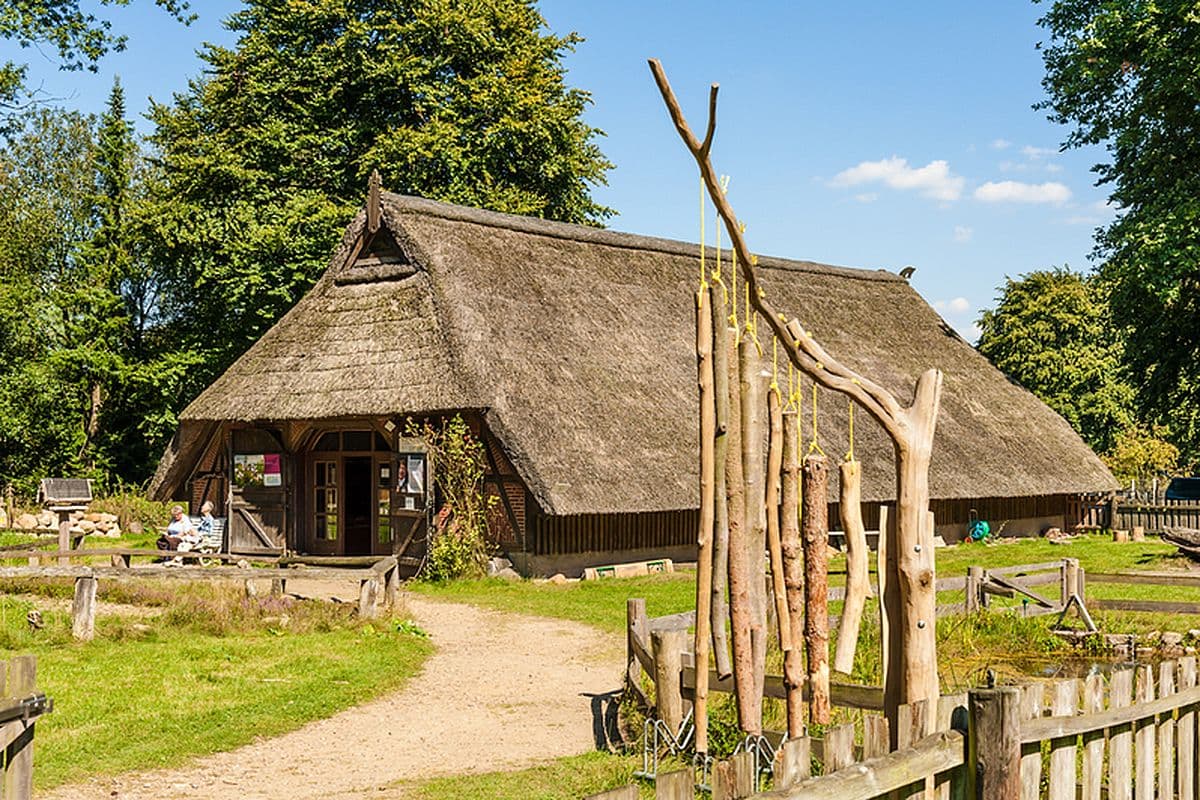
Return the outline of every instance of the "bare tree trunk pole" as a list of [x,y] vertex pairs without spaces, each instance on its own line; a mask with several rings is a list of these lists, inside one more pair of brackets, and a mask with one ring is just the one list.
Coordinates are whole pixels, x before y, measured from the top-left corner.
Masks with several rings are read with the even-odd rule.
[[[796,411],[787,411],[782,415],[783,433],[783,470],[781,516],[781,550],[783,565],[782,577],[785,585],[791,631],[798,637],[804,630],[805,603],[804,590],[804,564],[799,521],[800,499],[800,469],[798,440],[798,417]],[[804,708],[803,687],[806,679],[802,648],[796,644],[784,655],[784,679],[789,739],[804,736]]]
[[928,509],[928,474],[943,377],[938,369],[929,369],[918,378],[911,405],[903,406],[891,391],[845,366],[814,339],[795,318],[788,321],[767,298],[756,273],[756,263],[709,155],[716,124],[717,85],[711,85],[707,124],[703,140],[697,139],[690,129],[659,61],[650,59],[650,68],[678,133],[698,165],[701,177],[737,253],[752,306],[771,328],[795,366],[821,385],[849,396],[881,425],[893,441],[896,453],[897,503],[895,542],[896,574],[901,600],[896,609],[887,608],[888,624],[896,627],[901,647],[889,648],[885,679],[885,712],[894,734],[900,729],[899,705],[937,698],[936,643],[932,612],[935,606],[932,548],[923,543],[923,515]]
[[[766,548],[767,511],[765,502],[766,476],[763,456],[766,449],[767,425],[764,391],[769,374],[762,371],[758,344],[749,336],[743,336],[739,349],[741,384],[742,461],[745,486],[745,557],[748,567],[751,626],[750,632],[754,704],[751,710],[754,715],[754,728],[747,733],[761,733],[761,715],[767,646],[766,623],[767,598],[763,565]],[[743,690],[738,686],[739,698]]]
[[768,410],[770,425],[770,437],[767,466],[766,508],[767,516],[767,534],[772,584],[778,629],[780,650],[787,654],[793,647],[793,637],[787,600],[782,554],[780,527],[780,486],[784,444],[783,437],[782,405],[779,388],[773,384],[768,391]]
[[709,288],[712,319],[714,391],[716,417],[714,459],[716,464],[714,493],[715,501],[713,544],[713,578],[711,592],[712,643],[717,674],[723,679],[731,675],[729,645],[726,630],[729,619],[729,609],[727,599],[728,573],[729,516],[726,495],[725,465],[728,451],[729,409],[729,341],[736,338],[736,331],[727,325],[724,287],[712,284]]
[[752,623],[751,576],[747,556],[746,501],[742,462],[741,386],[735,337],[728,342],[729,429],[724,473],[728,514],[728,580],[730,599],[732,666],[740,728],[747,733],[758,733],[761,723],[753,722],[756,718],[753,696],[753,662],[750,631]]
[[853,665],[865,602],[870,592],[868,561],[869,555],[861,512],[861,464],[856,461],[848,461],[840,464],[840,517],[847,544],[847,584],[834,661],[834,670],[841,673],[851,673]]
[[802,492],[805,499],[801,516],[801,525],[805,564],[805,585],[806,601],[805,638],[810,692],[809,721],[827,725],[831,718],[829,679],[828,582],[828,503],[827,499],[828,459],[822,455],[809,455],[804,459]]
[[712,317],[708,307],[709,293],[701,286],[696,297],[698,383],[700,404],[700,475],[699,479],[700,501],[697,540],[698,548],[694,652],[695,656],[695,682],[694,697],[695,743],[697,753],[707,753],[707,718],[708,670],[710,643],[713,533],[715,498],[715,443],[716,413],[714,392]]

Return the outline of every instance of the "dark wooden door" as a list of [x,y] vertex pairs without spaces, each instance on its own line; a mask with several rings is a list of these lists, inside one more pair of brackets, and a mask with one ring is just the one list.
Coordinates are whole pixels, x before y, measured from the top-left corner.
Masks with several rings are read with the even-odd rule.
[[345,457],[344,462],[344,555],[370,555],[373,550],[374,529],[373,520],[373,505],[374,487],[372,461],[370,456],[362,457]]

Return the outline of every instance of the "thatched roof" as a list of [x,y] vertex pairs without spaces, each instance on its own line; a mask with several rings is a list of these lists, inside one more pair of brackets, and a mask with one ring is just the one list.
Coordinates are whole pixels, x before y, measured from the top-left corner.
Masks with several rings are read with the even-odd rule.
[[[384,193],[383,222],[412,263],[398,267],[354,267],[353,255],[366,224],[363,212],[352,222],[328,272],[294,308],[184,411],[181,433],[154,483],[168,493],[193,459],[202,423],[225,420],[267,421],[413,413],[462,408],[481,409],[544,510],[558,514],[648,511],[695,507],[698,495],[693,300],[698,271],[696,245],[458,207]],[[776,307],[797,318],[830,352],[908,401],[917,375],[933,365],[945,371],[945,388],[935,447],[931,488],[934,497],[1003,497],[1105,490],[1117,486],[1110,473],[1063,419],[1029,393],[1009,381],[951,329],[903,279],[889,272],[847,269],[765,257],[758,262],[763,282]],[[860,410],[855,419],[856,455],[864,462],[864,499],[893,497],[892,447],[880,429]],[[847,450],[847,405],[844,397],[821,390],[820,443],[832,457]],[[804,391],[804,415],[810,415],[811,391]]]

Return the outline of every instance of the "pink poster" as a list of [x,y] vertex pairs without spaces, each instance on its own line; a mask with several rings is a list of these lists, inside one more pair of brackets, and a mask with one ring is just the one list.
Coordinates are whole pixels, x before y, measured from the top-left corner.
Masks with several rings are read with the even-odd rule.
[[264,454],[263,486],[273,487],[277,487],[282,485],[281,471],[281,458],[280,454]]

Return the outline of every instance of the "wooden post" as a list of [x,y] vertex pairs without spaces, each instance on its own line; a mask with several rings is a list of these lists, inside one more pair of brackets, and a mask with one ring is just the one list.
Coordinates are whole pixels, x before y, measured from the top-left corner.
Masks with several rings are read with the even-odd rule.
[[[34,758],[34,721],[16,720],[3,726],[3,738],[7,755],[2,796],[8,800],[27,800],[32,797]],[[12,698],[27,697],[35,692],[36,680],[36,658],[32,656],[17,656],[8,661],[6,696]]]
[[[1154,718],[1137,720],[1134,724],[1135,756],[1135,797],[1139,800],[1152,800],[1154,796],[1155,770],[1155,751],[1156,731]],[[1135,704],[1140,705],[1155,699],[1155,691],[1152,667],[1146,663],[1137,668],[1135,687]]]
[[599,793],[590,795],[584,800],[639,800],[640,796],[639,787],[635,784],[630,784],[625,786]]
[[[879,531],[876,558],[877,562],[878,604],[880,632],[880,654],[881,684],[886,687],[888,683],[889,654],[892,647],[892,635],[889,623],[889,605],[899,602],[897,589],[894,584],[888,577],[894,569],[891,559],[889,541],[895,538],[894,526],[895,518],[889,505],[881,504],[879,511]],[[892,730],[896,729],[898,721],[894,712],[885,715]],[[889,744],[894,747],[894,738]]]
[[1131,529],[1130,540],[1133,542],[1145,542],[1145,527],[1141,525],[1134,525]]
[[718,762],[713,769],[712,800],[740,800],[751,797],[755,790],[755,755],[750,752],[742,751],[731,757],[728,761]]
[[272,578],[270,593],[272,596],[281,597],[286,593],[286,579],[282,578]]
[[643,706],[648,706],[648,699],[641,686],[642,667],[635,650],[634,643],[635,637],[640,637],[644,642],[647,638],[646,607],[645,600],[641,598],[627,598],[627,616],[626,671],[625,682],[627,687],[633,691],[640,700]]
[[652,630],[651,639],[655,670],[656,703],[658,718],[664,722],[673,735],[677,734],[682,724],[684,713],[682,690],[682,653],[686,645],[686,631],[682,629]]
[[[1076,800],[1076,735],[1071,736],[1052,740],[1048,773],[1049,783],[1049,797],[1055,800]],[[1052,694],[1051,715],[1056,716],[1073,716],[1078,713],[1079,695],[1079,682],[1075,679],[1067,679],[1055,683]]]
[[[71,537],[70,533],[71,523],[68,519],[59,523],[58,530],[58,548],[60,553],[71,550]],[[71,561],[70,556],[59,556],[58,560],[59,566],[69,566]]]
[[965,594],[965,611],[969,614],[979,611],[981,607],[980,600],[982,594],[983,568],[979,566],[969,566],[964,590]]
[[1075,558],[1067,558],[1063,560],[1061,585],[1062,583],[1062,606],[1065,607],[1071,596],[1076,595],[1081,595],[1079,583],[1080,569],[1079,564],[1079,560]]
[[[1132,724],[1126,724],[1109,730],[1109,797],[1113,800],[1129,800],[1132,796],[1132,767],[1133,759]],[[1111,672],[1109,687],[1109,709],[1116,709],[1128,707],[1132,704],[1133,690],[1133,669],[1121,668]]]
[[1114,493],[1109,495],[1108,502],[1108,527],[1115,531],[1118,529],[1118,496]]
[[694,777],[691,769],[683,769],[659,774],[655,778],[655,800],[693,800],[695,795],[694,788]]
[[256,580],[248,579],[244,581],[244,593],[246,598],[255,598],[260,594]]
[[11,528],[15,527],[15,515],[14,489],[11,484],[7,484],[5,490],[5,505],[8,522],[8,526]]
[[[1103,781],[1103,761],[1105,742],[1105,731],[1098,730],[1083,735],[1083,749],[1081,785],[1081,800],[1101,800]],[[1097,672],[1087,676],[1084,683],[1083,710],[1084,715],[1096,714],[1104,711],[1104,677]]]
[[774,769],[776,790],[783,790],[791,788],[811,776],[811,740],[807,737],[785,739],[776,752]]
[[780,494],[781,470],[783,458],[783,437],[782,406],[779,388],[773,383],[768,392],[768,411],[770,423],[770,438],[767,465],[766,507],[767,519],[767,535],[775,615],[778,628],[780,650],[785,653],[793,649],[793,637],[786,594],[786,582],[784,578],[780,524]]
[[729,415],[730,389],[729,342],[736,338],[736,330],[728,326],[725,317],[726,307],[723,287],[713,284],[710,288],[710,306],[713,319],[713,360],[715,421],[714,442],[714,487],[713,572],[711,607],[711,627],[715,666],[718,676],[725,680],[732,672],[726,628],[729,621],[729,609],[727,600],[729,559],[729,509],[727,503],[726,469],[729,446]]
[[700,408],[699,419],[700,464],[699,487],[700,500],[697,539],[698,551],[696,593],[696,617],[694,643],[695,671],[694,707],[696,753],[707,753],[707,720],[708,670],[712,620],[711,615],[713,565],[713,535],[715,508],[715,447],[716,411],[714,393],[712,317],[708,307],[709,293],[702,286],[697,295],[697,361]]
[[802,493],[806,501],[803,506],[801,520],[805,565],[805,591],[806,597],[805,640],[810,693],[809,718],[812,723],[829,724],[831,717],[828,653],[829,636],[828,625],[828,567],[827,560],[828,536],[827,497],[828,459],[822,455],[809,455],[804,459]]
[[[804,629],[805,600],[804,577],[804,562],[799,523],[800,487],[800,473],[798,437],[798,419],[796,411],[790,410],[783,414],[783,470],[781,516],[781,555],[783,563],[783,573],[791,630],[797,639]],[[791,740],[802,737],[805,733],[803,688],[805,681],[805,670],[802,650],[798,645],[784,655],[784,683],[786,690],[788,736]]]
[[[768,433],[767,410],[764,395],[770,373],[763,371],[758,344],[749,336],[743,336],[739,346],[739,361],[741,384],[742,463],[745,488],[746,561],[748,566],[750,609],[750,632],[753,704],[750,709],[754,717],[748,733],[761,733],[762,725],[761,719],[767,644],[767,600],[764,565],[767,532],[766,475],[763,457]],[[739,699],[743,691],[742,686],[738,686]]]
[[[1178,755],[1177,792],[1180,800],[1196,800],[1196,770],[1197,756],[1196,749],[1197,717],[1194,705],[1179,709],[1178,730],[1176,746]],[[1187,656],[1179,660],[1179,691],[1185,692],[1197,686],[1197,677],[1196,660],[1194,656]]]
[[848,674],[852,672],[857,643],[865,601],[870,592],[868,563],[869,555],[861,512],[861,464],[856,461],[847,461],[840,465],[839,505],[841,521],[847,545],[847,577],[846,590],[833,667],[835,671]]
[[1011,800],[1021,796],[1020,767],[1021,750],[1019,713],[1020,691],[1014,687],[1002,687],[993,689],[971,689],[968,695],[968,754],[965,766],[968,783],[968,796],[983,800]]
[[[1170,800],[1175,787],[1176,725],[1172,711],[1159,715],[1157,732],[1158,756],[1158,797],[1164,800]],[[1175,694],[1175,676],[1176,664],[1173,660],[1159,663],[1158,697],[1164,698]]]
[[751,565],[748,561],[748,537],[745,488],[742,455],[741,385],[736,337],[730,339],[727,362],[729,367],[728,385],[729,389],[727,451],[724,474],[725,478],[728,521],[728,582],[730,601],[732,664],[739,724],[744,733],[761,733],[760,714],[755,714],[756,705],[753,697],[754,673],[750,630],[752,625],[751,593],[753,580],[758,580],[758,572],[751,573]]
[[397,605],[400,580],[399,566],[398,564],[387,571],[385,579],[385,600],[386,604],[389,609],[395,609]]
[[97,585],[97,579],[92,576],[80,576],[75,579],[74,596],[72,606],[72,634],[74,639],[82,641],[90,641],[94,638]]
[[365,619],[373,619],[379,617],[379,598],[380,588],[378,580],[373,577],[360,581],[359,616]]

